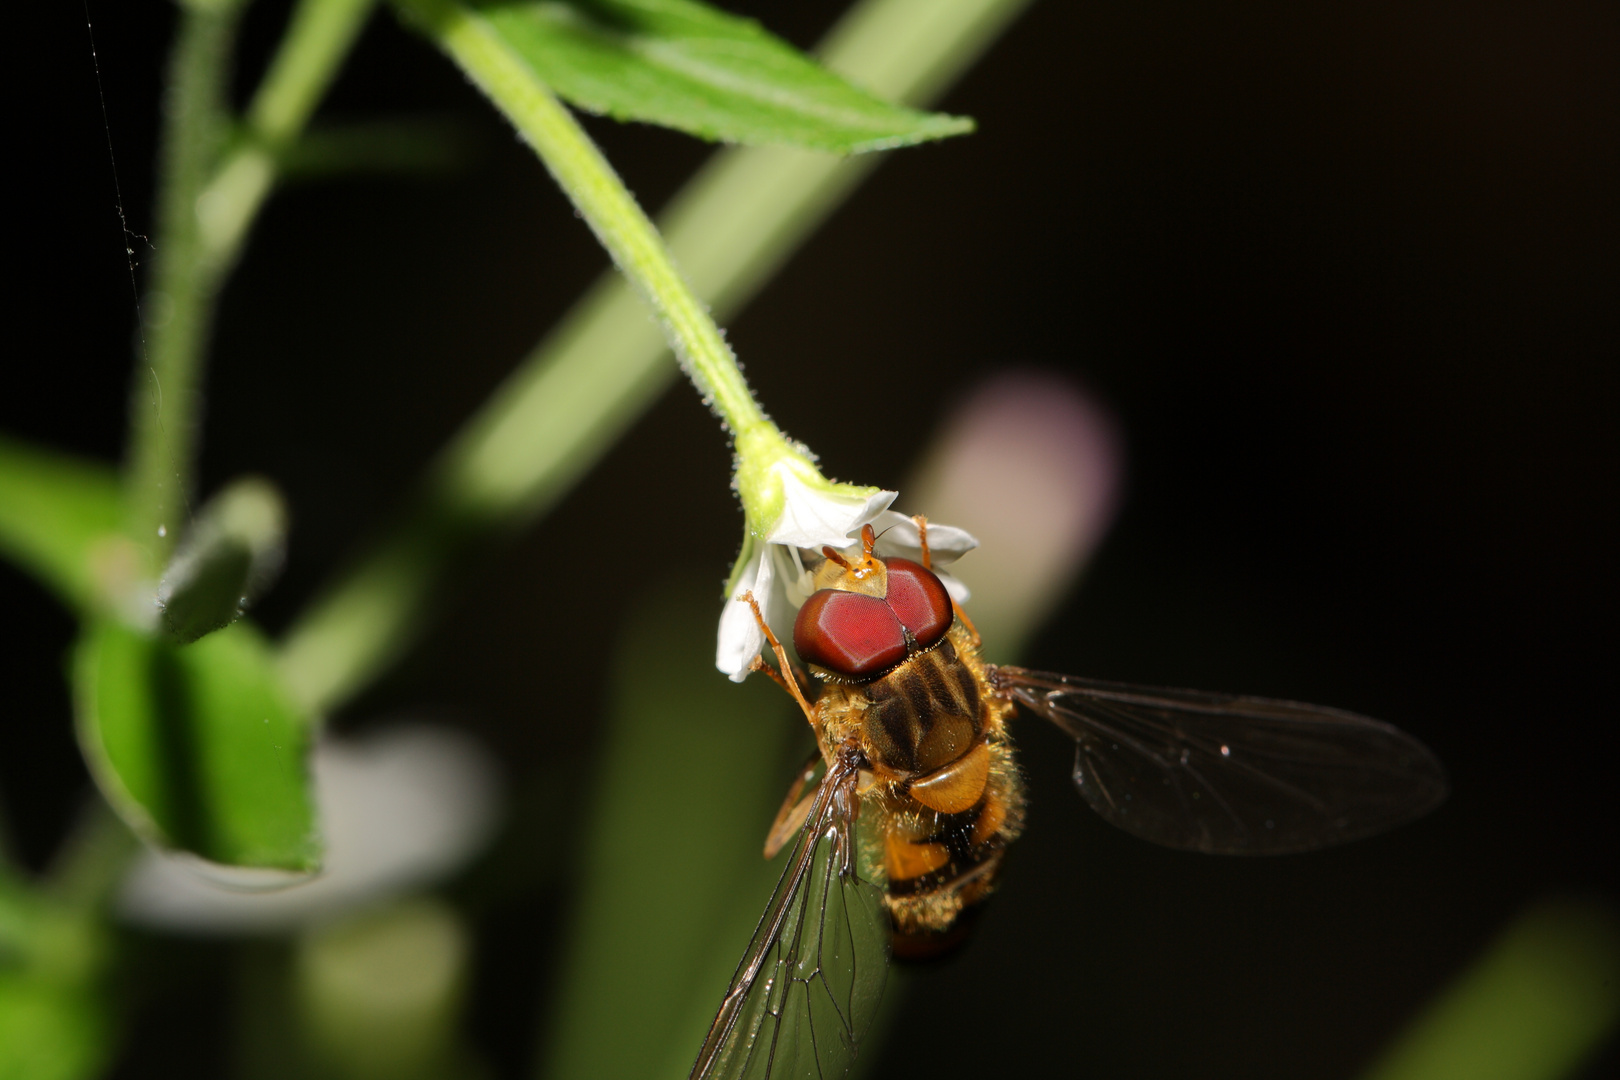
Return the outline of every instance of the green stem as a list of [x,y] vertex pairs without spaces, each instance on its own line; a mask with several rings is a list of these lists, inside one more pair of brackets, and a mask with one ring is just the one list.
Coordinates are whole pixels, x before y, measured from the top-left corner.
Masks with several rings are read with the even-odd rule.
[[[393,530],[322,594],[289,630],[282,645],[281,668],[294,692],[318,712],[336,708],[392,664],[415,637],[439,577],[464,554],[467,542],[491,531],[514,529],[544,513],[577,482],[676,376],[662,333],[645,318],[643,302],[617,273],[602,277],[453,438]],[[887,154],[849,158],[784,148],[722,149],[675,197],[659,219],[668,247],[693,288],[723,319],[739,311]],[[877,94],[923,106],[964,72],[1028,0],[866,0],[846,14],[821,50],[825,65]]]
[[219,279],[204,256],[196,205],[226,128],[225,88],[236,19],[235,5],[182,4],[178,37],[171,58],[165,108],[155,263],[142,314],[148,336],[143,370],[136,371],[131,402],[131,445],[127,481],[133,535],[150,556],[149,572],[156,574],[167,560],[190,501],[195,453],[197,380],[203,346],[207,338]]

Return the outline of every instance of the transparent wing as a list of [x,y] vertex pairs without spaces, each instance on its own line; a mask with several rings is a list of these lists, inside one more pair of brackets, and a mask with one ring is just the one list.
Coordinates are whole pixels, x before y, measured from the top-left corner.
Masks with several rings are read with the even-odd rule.
[[990,680],[1004,693],[1058,725],[1078,742],[1073,777],[1084,799],[1106,820],[1141,838],[1175,848],[1227,854],[1276,854],[1316,849],[1370,835],[1421,816],[1439,804],[1448,792],[1444,769],[1434,755],[1417,740],[1390,725],[1348,712],[1301,703],[1185,690],[1141,687],[999,666]]
[[847,1073],[875,1014],[888,966],[889,930],[880,890],[856,875],[855,826],[858,753],[838,758],[822,781],[785,870],[739,966],[690,1075],[691,1079],[742,1078],[779,1080],[842,1077]]

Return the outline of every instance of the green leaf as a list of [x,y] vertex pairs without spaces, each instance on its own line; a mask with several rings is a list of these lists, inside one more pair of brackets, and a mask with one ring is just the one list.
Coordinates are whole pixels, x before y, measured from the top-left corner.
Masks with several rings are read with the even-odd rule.
[[87,607],[95,593],[91,554],[98,541],[119,529],[123,511],[119,484],[114,470],[107,466],[34,447],[0,436],[0,552],[36,577],[71,606]]
[[[968,132],[974,126],[968,118],[922,112],[891,104],[843,80],[753,22],[689,0],[571,0],[567,3],[530,0],[476,0],[471,7],[492,32],[560,96],[587,111],[674,128],[705,139],[752,145],[787,145],[843,153],[856,153],[910,145]],[[409,7],[427,12],[441,0],[404,0]]]
[[148,637],[116,621],[105,619],[91,623],[75,647],[73,674],[80,744],[102,791],[130,826],[154,844],[186,851],[217,864],[307,873],[318,869],[320,849],[305,766],[310,724],[281,685],[267,645],[251,624],[238,623],[185,648]]

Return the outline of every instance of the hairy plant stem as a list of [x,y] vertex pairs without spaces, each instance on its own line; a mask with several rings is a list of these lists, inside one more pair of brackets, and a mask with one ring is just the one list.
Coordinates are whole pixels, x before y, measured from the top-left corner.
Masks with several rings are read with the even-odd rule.
[[[515,529],[545,512],[575,484],[675,377],[662,333],[645,317],[643,302],[618,274],[600,280],[452,439],[387,535],[335,581],[289,629],[280,659],[290,688],[318,712],[336,708],[390,666],[416,637],[438,580],[477,537]],[[886,154],[845,158],[784,148],[722,150],[678,194],[660,218],[668,248],[694,288],[723,317],[740,309]],[[932,99],[967,69],[1029,0],[866,0],[847,13],[821,49],[827,67],[881,95],[921,105]]]
[[131,389],[131,439],[126,478],[131,533],[148,556],[147,573],[156,575],[166,562],[185,518],[192,491],[197,423],[197,380],[220,278],[204,253],[196,205],[226,131],[225,93],[236,20],[236,5],[182,5],[177,39],[171,56],[165,107],[153,275],[141,311],[146,348]]

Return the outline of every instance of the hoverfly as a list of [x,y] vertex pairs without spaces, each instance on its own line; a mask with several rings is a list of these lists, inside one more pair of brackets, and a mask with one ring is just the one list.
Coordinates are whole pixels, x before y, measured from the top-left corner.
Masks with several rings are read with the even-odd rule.
[[792,632],[795,648],[821,687],[813,702],[751,595],[749,602],[779,666],[752,661],[793,695],[816,732],[819,753],[796,778],[766,841],[767,858],[798,833],[792,852],[692,1069],[690,1079],[842,1076],[854,1061],[881,994],[889,951],[905,959],[936,955],[957,943],[993,887],[1004,851],[1021,830],[1025,796],[1006,726],[1019,705],[1051,721],[1077,741],[1073,780],[1093,811],[1135,836],[1174,848],[1220,854],[1282,854],[1320,848],[1367,836],[1419,817],[1443,801],[1447,788],[1443,767],[1421,743],[1388,724],[1340,710],[1263,698],[1134,686],[987,664],[980,657],[978,632],[931,569],[925,520],[918,518],[922,561],[876,557],[874,529],[863,526],[859,550],[825,549]]

